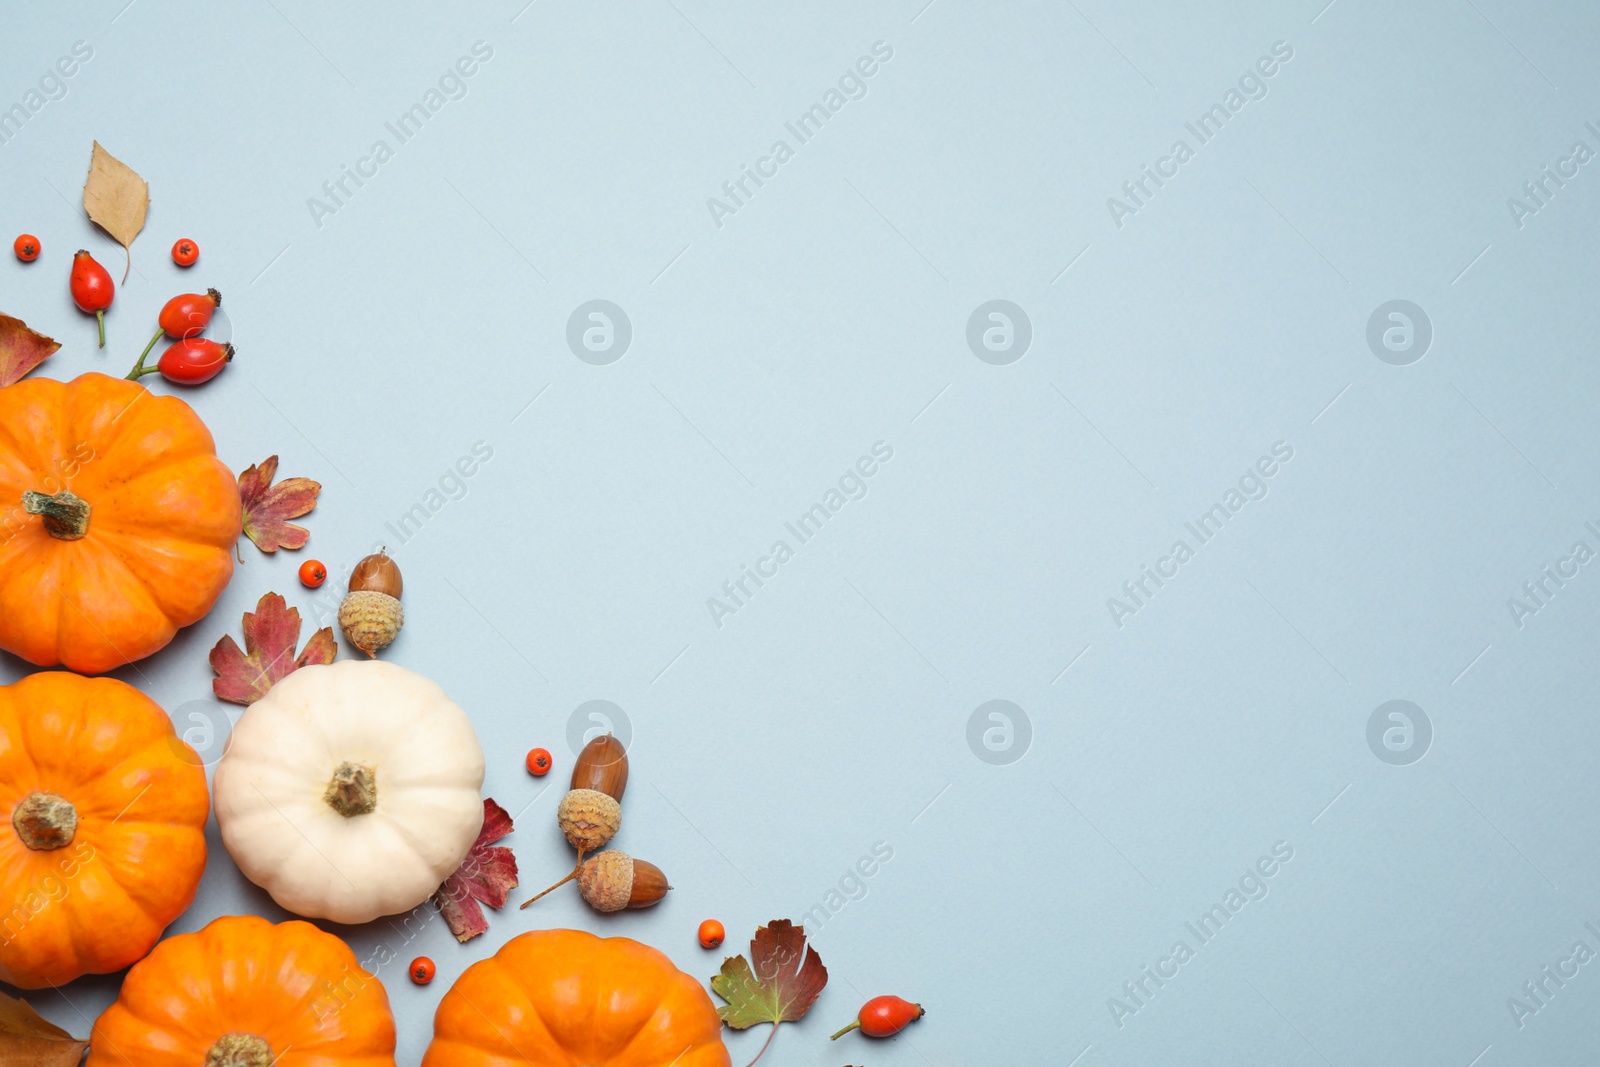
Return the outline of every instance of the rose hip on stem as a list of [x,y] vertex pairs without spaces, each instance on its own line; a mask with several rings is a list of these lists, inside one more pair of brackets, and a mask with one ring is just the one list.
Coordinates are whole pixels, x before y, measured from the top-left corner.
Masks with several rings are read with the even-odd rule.
[[115,287],[109,272],[85,250],[79,250],[74,257],[69,283],[70,291],[75,303],[82,312],[95,314],[97,319],[100,349],[105,347],[104,312],[113,303]]
[[163,333],[174,339],[198,336],[206,329],[221,301],[221,294],[215,289],[207,289],[205,293],[187,293],[174,297],[164,305],[158,317],[158,323]]
[[856,1021],[832,1035],[832,1040],[836,1040],[852,1030],[858,1029],[865,1035],[876,1038],[890,1037],[898,1033],[912,1022],[924,1016],[925,1012],[921,1005],[907,1001],[897,996],[887,995],[872,998],[861,1008]]
[[159,372],[168,380],[177,384],[199,385],[215,377],[233,358],[235,351],[232,345],[197,337],[185,338],[170,346],[160,358],[156,366],[146,366],[145,361],[150,351],[162,334],[158,333],[147,346],[135,366],[126,377],[135,381],[147,374]]

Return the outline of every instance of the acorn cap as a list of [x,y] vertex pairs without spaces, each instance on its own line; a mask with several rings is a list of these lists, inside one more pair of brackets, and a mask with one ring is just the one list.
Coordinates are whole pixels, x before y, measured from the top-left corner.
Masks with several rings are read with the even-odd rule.
[[558,807],[558,823],[569,843],[582,853],[591,852],[604,846],[616,833],[620,826],[620,804],[610,795],[592,789],[574,789],[565,794]]
[[600,912],[614,912],[628,908],[634,884],[634,860],[627,854],[619,850],[607,850],[585,861],[579,876],[580,891],[585,901]]
[[394,641],[403,626],[404,612],[399,600],[383,592],[364,590],[347,594],[340,606],[338,620],[342,632],[350,643],[371,657]]

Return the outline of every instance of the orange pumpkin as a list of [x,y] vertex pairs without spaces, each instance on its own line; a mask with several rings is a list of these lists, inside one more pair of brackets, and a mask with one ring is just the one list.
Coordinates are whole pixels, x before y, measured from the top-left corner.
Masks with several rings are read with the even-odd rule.
[[118,1000],[101,1015],[92,1028],[87,1067],[395,1067],[396,1030],[387,995],[379,979],[365,971],[344,941],[304,921],[294,920],[275,925],[254,915],[218,918],[198,932],[170,937],[127,973]]
[[204,770],[194,751],[176,737],[170,718],[158,705],[127,684],[110,678],[88,679],[64,672],[43,672],[0,689],[0,811],[8,819],[0,828],[0,980],[25,989],[59,985],[87,973],[113,973],[144,957],[166,928],[192,901],[205,866],[208,799]]
[[212,436],[195,412],[179,398],[155,395],[134,382],[89,372],[68,383],[34,377],[0,390],[0,647],[41,666],[64,665],[80,673],[97,674],[148,656],[168,644],[179,629],[205,617],[231,577],[242,517],[237,479],[216,456]]
[[441,1001],[435,1015],[434,1037],[423,1058],[422,1067],[512,1067],[523,1064],[545,1067],[730,1067],[730,1057],[721,1039],[721,1020],[700,982],[679,970],[661,952],[627,938],[604,938],[575,930],[547,930],[522,934],[509,941],[492,957],[469,966]]

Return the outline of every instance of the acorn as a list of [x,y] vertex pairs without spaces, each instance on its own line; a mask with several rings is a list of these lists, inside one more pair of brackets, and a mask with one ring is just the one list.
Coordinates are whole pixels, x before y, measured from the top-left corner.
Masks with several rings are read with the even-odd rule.
[[341,605],[338,617],[340,628],[350,643],[371,657],[394,641],[403,626],[404,614],[400,601],[403,585],[400,569],[383,549],[378,553],[366,556],[357,564],[349,579],[348,592]]
[[660,868],[648,862],[636,859],[619,850],[607,850],[584,862],[578,878],[581,896],[596,910],[606,912],[649,907],[659,902],[671,888]]
[[608,850],[579,863],[567,877],[522,904],[523,908],[567,882],[577,878],[581,896],[595,910],[605,913],[649,907],[661,901],[672,887],[659,867],[646,861],[636,859],[621,850]]
[[558,824],[569,843],[582,855],[604,846],[620,828],[620,801],[625,790],[628,774],[628,760],[623,744],[609,733],[590,740],[579,754],[572,773],[570,789],[558,806]]

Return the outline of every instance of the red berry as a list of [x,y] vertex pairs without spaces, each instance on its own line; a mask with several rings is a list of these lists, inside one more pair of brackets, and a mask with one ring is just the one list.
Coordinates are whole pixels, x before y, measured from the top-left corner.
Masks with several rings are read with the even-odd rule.
[[30,234],[22,234],[15,239],[13,247],[16,257],[23,262],[31,262],[38,258],[41,248],[39,239]]
[[435,963],[429,957],[421,956],[412,961],[409,970],[411,980],[417,985],[426,985],[432,981],[436,973]]
[[104,312],[113,303],[115,287],[109,272],[86,251],[80,250],[75,254],[69,282],[70,291],[75,303],[82,312],[96,314],[99,331],[99,347],[104,348]]
[[327,573],[323,564],[319,560],[311,559],[302,563],[298,570],[298,577],[302,584],[309,588],[318,588],[326,581]]
[[214,289],[209,289],[203,294],[188,293],[174,297],[165,304],[158,317],[158,323],[166,335],[175,339],[197,336],[204,332],[221,300],[220,293]]
[[197,244],[189,239],[179,239],[172,248],[172,257],[175,263],[181,267],[190,267],[198,260],[199,250]]
[[707,919],[700,924],[698,930],[698,939],[701,946],[707,949],[714,949],[720,946],[725,940],[725,930],[723,925],[720,921],[713,919]]
[[864,1035],[877,1038],[890,1037],[899,1032],[912,1022],[922,1017],[925,1013],[921,1006],[895,996],[879,996],[868,1001],[859,1012],[857,1021],[831,1036],[835,1040],[851,1030],[859,1028]]
[[552,768],[552,757],[548,750],[541,748],[536,748],[529,751],[526,758],[526,765],[529,773],[535,776],[543,776]]
[[211,380],[231,361],[235,353],[233,346],[202,338],[191,337],[176,342],[163,353],[156,368],[168,380],[178,384],[197,385]]

